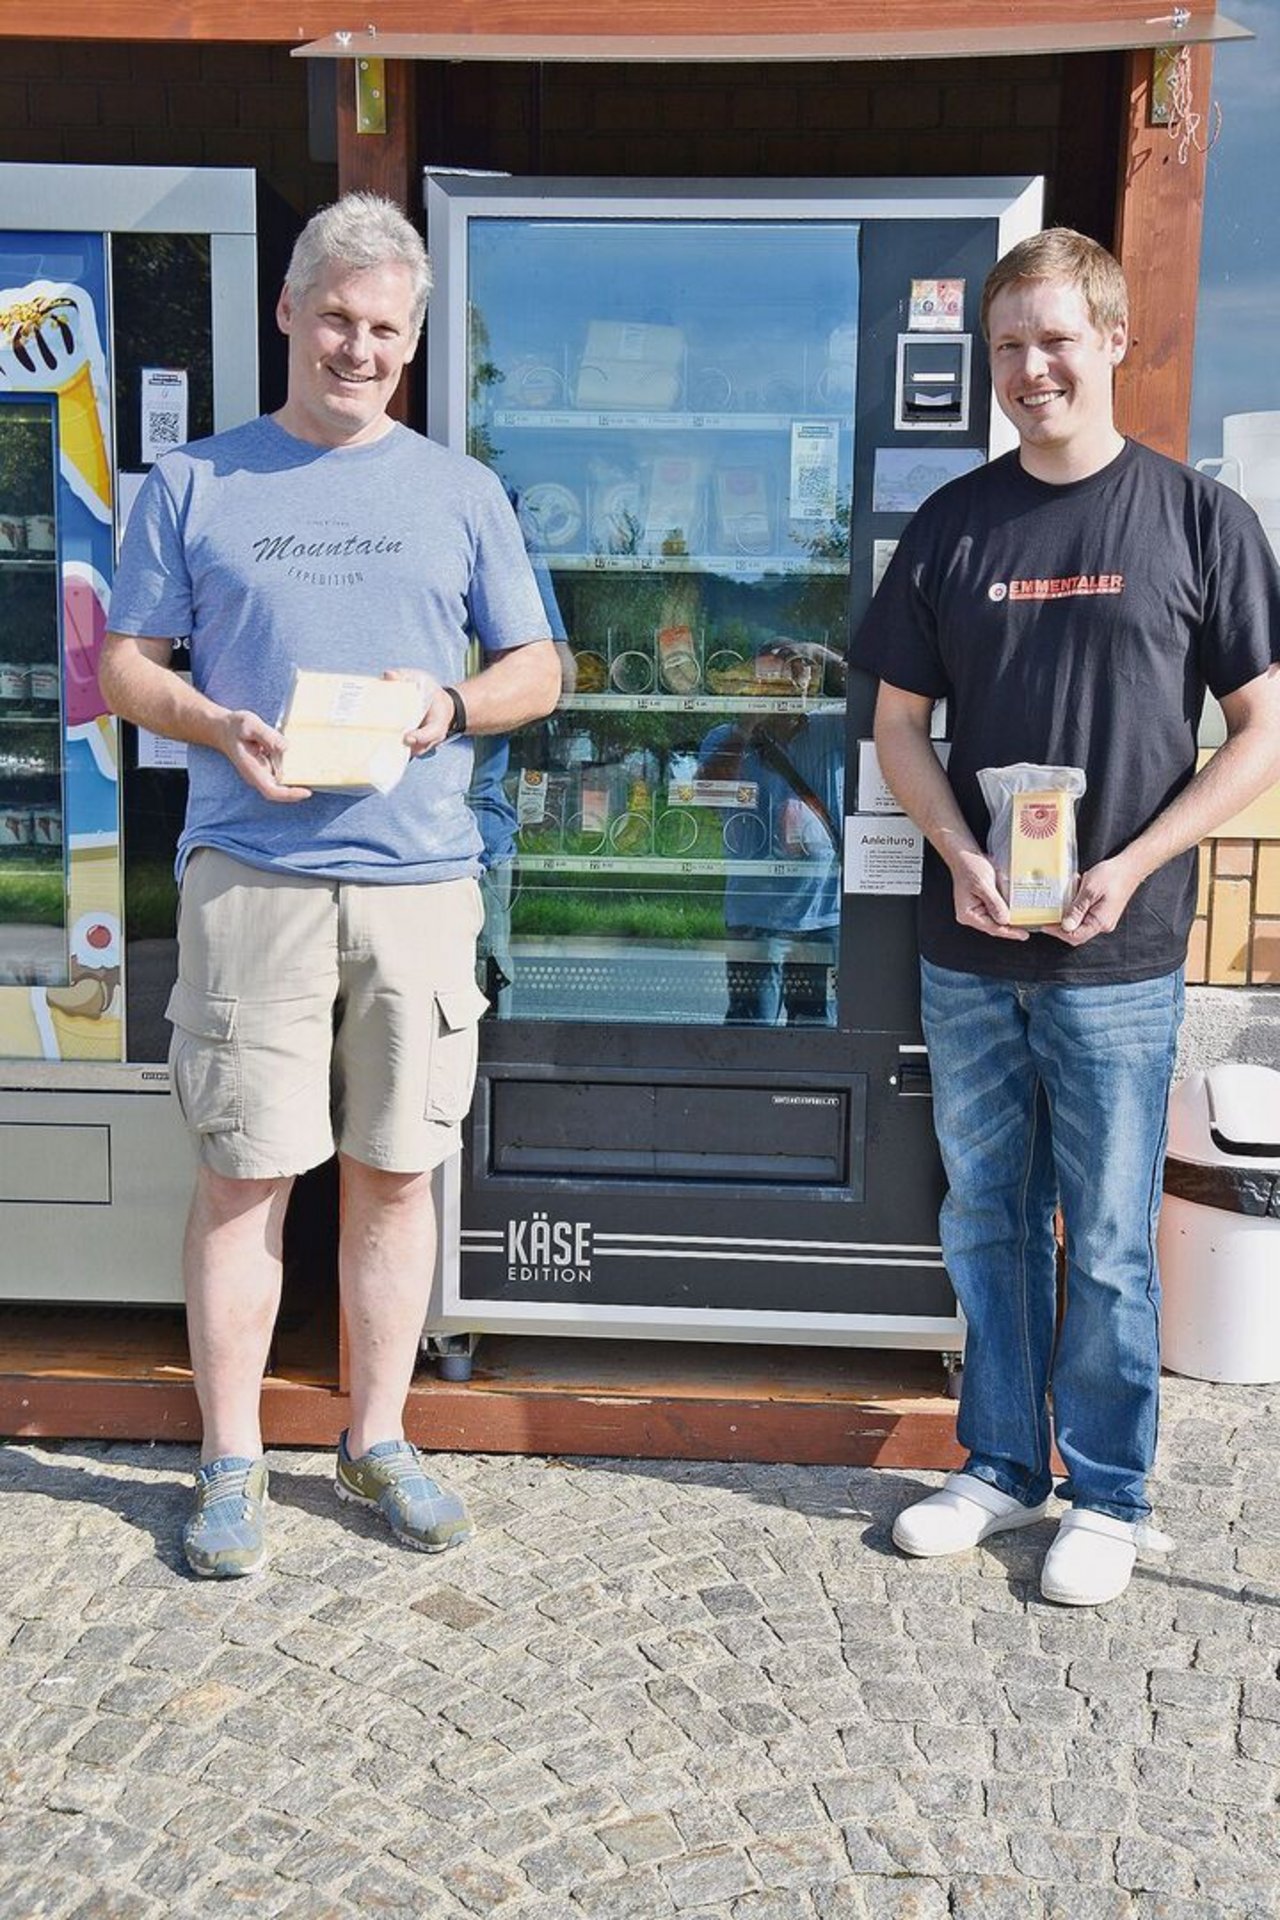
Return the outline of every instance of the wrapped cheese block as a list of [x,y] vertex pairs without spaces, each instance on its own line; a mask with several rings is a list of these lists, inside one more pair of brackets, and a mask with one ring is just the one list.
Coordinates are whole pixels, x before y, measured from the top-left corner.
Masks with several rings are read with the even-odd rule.
[[1073,887],[1073,856],[1068,824],[1073,796],[1061,789],[1040,789],[1016,795],[1013,801],[1009,848],[1008,897],[1011,924],[1030,927],[1059,923]]
[[1010,925],[1031,928],[1058,925],[1074,893],[1077,876],[1075,803],[1086,787],[1082,768],[1046,767],[1020,763],[1009,767],[981,769],[977,776],[991,816],[988,849],[1002,894],[1008,903]]
[[417,725],[434,691],[425,674],[393,679],[296,669],[289,704],[280,724],[285,743],[278,776],[281,783],[319,790],[392,790],[406,769],[410,755],[403,736]]

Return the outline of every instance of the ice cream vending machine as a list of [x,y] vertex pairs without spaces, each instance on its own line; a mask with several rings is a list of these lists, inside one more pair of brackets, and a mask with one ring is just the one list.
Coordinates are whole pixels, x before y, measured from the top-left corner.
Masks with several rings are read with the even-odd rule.
[[251,171],[0,165],[0,1248],[0,1299],[163,1300],[181,1298],[177,1253],[191,1176],[190,1153],[169,1108],[161,1011],[172,964],[172,850],[185,787],[180,760],[156,741],[122,757],[121,728],[104,707],[95,676],[120,533],[142,476],[164,448],[250,417],[258,408],[255,178]]
[[935,489],[1013,442],[992,403],[977,315],[983,278],[999,254],[1040,225],[1041,183],[1031,179],[722,182],[525,180],[429,173],[428,236],[437,279],[428,319],[429,433],[497,469],[521,518],[562,658],[563,692],[552,718],[507,740],[479,740],[472,794],[485,844],[483,968],[493,1012],[481,1025],[481,1066],[461,1178],[460,1258],[441,1264],[427,1335],[460,1372],[475,1336],[491,1331],[958,1348],[964,1333],[937,1243],[941,1183],[917,1012],[914,910],[922,848],[880,776],[870,739],[873,689],[846,672],[847,640],[912,512]]

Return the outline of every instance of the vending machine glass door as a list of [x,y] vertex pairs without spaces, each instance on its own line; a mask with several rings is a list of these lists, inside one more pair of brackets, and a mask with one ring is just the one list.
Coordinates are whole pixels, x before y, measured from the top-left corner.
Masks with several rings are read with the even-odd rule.
[[521,519],[563,659],[564,693],[550,723],[502,742],[480,742],[473,798],[486,840],[488,987],[500,1018],[703,1025],[834,1025],[844,778],[844,667],[859,282],[859,225],[844,219],[498,218],[468,225],[465,446],[501,474]]

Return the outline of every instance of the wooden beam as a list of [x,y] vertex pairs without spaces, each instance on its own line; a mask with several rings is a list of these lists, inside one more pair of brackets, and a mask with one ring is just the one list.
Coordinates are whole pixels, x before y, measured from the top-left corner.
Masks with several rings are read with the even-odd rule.
[[[955,1404],[940,1393],[913,1402],[790,1402],[777,1398],[668,1396],[660,1392],[603,1399],[598,1393],[501,1391],[477,1392],[469,1386],[419,1381],[411,1389],[405,1411],[405,1433],[417,1444],[435,1451],[770,1462],[947,1470],[961,1466],[965,1455],[955,1438]],[[81,1439],[199,1443],[202,1423],[193,1388],[128,1381],[23,1382],[21,1388],[0,1376],[0,1431],[14,1440]],[[264,1445],[333,1448],[350,1418],[349,1401],[335,1392],[267,1380],[260,1403]]]
[[[15,1439],[69,1438],[137,1440],[198,1443],[203,1428],[194,1386],[132,1379],[22,1379],[0,1375],[0,1433]],[[348,1418],[348,1403],[333,1390],[270,1379],[264,1385],[261,1406],[263,1444],[313,1447],[334,1445]]]
[[[340,64],[337,85],[338,172],[340,192],[370,191],[393,199],[419,227],[422,223],[418,131],[418,64],[389,59],[383,69],[386,132],[361,133],[357,125],[355,62]],[[421,350],[407,369],[388,409],[390,416],[404,424],[419,425],[421,419]]]
[[[369,13],[354,11],[345,0],[205,0],[63,0],[56,10],[31,5],[31,0],[0,0],[0,36],[70,39],[261,41],[294,46],[340,31],[364,32]],[[1079,24],[1131,20],[1145,14],[1132,0],[1073,0],[1066,10],[1060,0],[734,0],[715,20],[715,30],[727,35],[844,32],[963,33],[969,29],[1000,29],[1013,52],[1023,28],[1060,26],[1065,10]],[[420,0],[381,0],[375,12],[378,31],[474,34],[612,34],[621,30],[616,0],[436,0],[426,17]],[[707,30],[706,14],[685,0],[630,0],[624,23],[627,34],[677,34]],[[1182,0],[1196,20],[1215,14],[1216,0]]]
[[421,213],[420,194],[414,191],[418,175],[417,105],[417,68],[414,62],[386,61],[383,72],[387,131],[364,134],[357,129],[355,63],[340,63],[337,90],[338,168],[340,192],[363,190],[382,194],[396,201],[413,218]]
[[554,1457],[585,1454],[624,1459],[674,1459],[945,1470],[959,1469],[966,1455],[955,1438],[955,1405],[942,1395],[922,1405],[790,1403],[773,1398],[668,1396],[660,1392],[622,1397],[567,1393],[476,1392],[466,1386],[415,1386],[406,1405],[405,1432],[417,1444],[436,1451],[532,1454]]
[[[593,1454],[627,1458],[682,1458],[947,1469],[963,1459],[955,1437],[956,1402],[947,1396],[937,1355],[817,1348],[786,1348],[489,1336],[481,1342],[470,1383],[445,1382],[425,1368],[412,1383],[405,1412],[408,1437],[432,1449],[494,1453]],[[0,1434],[14,1438],[104,1438],[195,1442],[201,1419],[175,1318],[138,1322],[84,1310],[51,1358],[48,1317],[37,1309],[11,1310],[0,1318],[6,1342],[0,1376]],[[311,1371],[267,1377],[260,1402],[266,1445],[330,1448],[350,1418],[347,1396]]]
[[1130,289],[1132,341],[1116,379],[1116,418],[1121,429],[1173,458],[1187,458],[1206,167],[1205,147],[1211,120],[1212,47],[1195,45],[1184,50],[1189,63],[1191,112],[1199,118],[1198,127],[1149,123],[1154,55],[1148,51],[1132,52],[1126,62],[1127,126],[1122,146],[1115,229],[1115,251],[1125,270]]

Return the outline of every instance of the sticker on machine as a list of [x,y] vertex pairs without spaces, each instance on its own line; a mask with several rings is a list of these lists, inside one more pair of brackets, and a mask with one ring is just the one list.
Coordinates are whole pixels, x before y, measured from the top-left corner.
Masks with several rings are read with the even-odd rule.
[[[902,809],[884,777],[873,740],[865,739],[858,742],[858,778],[857,801],[860,815],[902,815]],[[934,738],[931,745],[944,769],[949,761],[951,742]]]
[[[187,743],[156,734],[140,726],[137,730],[137,768],[164,771],[186,769],[188,762]],[[191,685],[191,672],[180,671],[175,676]]]
[[909,308],[909,327],[912,332],[962,331],[965,282],[962,278],[912,279]]
[[875,450],[872,508],[875,513],[914,513],[930,495],[952,480],[984,464],[986,456],[982,449],[925,447],[918,450],[882,447]]
[[830,520],[837,515],[837,486],[840,422],[834,419],[794,420],[791,429],[789,516],[793,522]]
[[188,374],[182,369],[144,367],[141,371],[140,416],[141,459],[144,463],[153,464],[166,452],[188,440]]
[[864,814],[846,817],[844,851],[844,889],[845,893],[914,896],[920,892],[924,841],[921,832],[904,817]]

